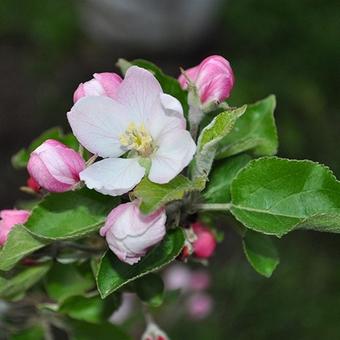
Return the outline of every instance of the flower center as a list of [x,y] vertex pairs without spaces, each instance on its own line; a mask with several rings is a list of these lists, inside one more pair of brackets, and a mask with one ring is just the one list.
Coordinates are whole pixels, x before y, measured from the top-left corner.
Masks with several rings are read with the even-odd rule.
[[147,157],[154,151],[154,147],[153,140],[150,134],[145,128],[144,124],[142,124],[138,127],[135,123],[131,122],[124,133],[120,135],[119,139],[122,146],[123,146],[129,150],[136,151],[140,156]]

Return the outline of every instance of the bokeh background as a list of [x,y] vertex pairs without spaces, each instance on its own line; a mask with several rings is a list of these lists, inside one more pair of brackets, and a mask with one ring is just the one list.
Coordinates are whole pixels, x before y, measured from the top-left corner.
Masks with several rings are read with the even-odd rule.
[[[90,79],[93,72],[114,71],[117,58],[135,59],[140,57],[153,61],[173,76],[178,76],[179,66],[188,67],[196,64],[210,54],[223,54],[232,64],[236,77],[236,85],[230,100],[232,104],[250,103],[273,93],[277,96],[276,116],[280,140],[280,156],[302,159],[307,158],[327,164],[340,176],[340,142],[338,137],[340,128],[340,5],[338,0],[288,0],[277,2],[270,0],[174,0],[168,1],[146,0],[30,0],[26,1],[0,0],[0,208],[9,208],[25,196],[16,189],[24,184],[27,176],[26,172],[14,172],[10,164],[10,157],[44,130],[53,126],[67,126],[65,115],[72,105],[72,95],[78,83]],[[243,256],[240,241],[232,231],[222,226],[226,232],[225,238],[211,264],[213,283],[210,290],[215,302],[213,314],[198,323],[184,317],[162,325],[174,339],[217,339],[340,339],[340,236],[309,232],[295,232],[277,242],[280,251],[281,263],[271,279],[262,278],[251,269]]]

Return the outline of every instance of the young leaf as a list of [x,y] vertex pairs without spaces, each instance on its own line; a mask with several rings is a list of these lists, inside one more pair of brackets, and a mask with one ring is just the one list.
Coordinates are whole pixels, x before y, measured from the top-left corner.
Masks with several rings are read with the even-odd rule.
[[204,199],[208,203],[225,203],[230,202],[231,198],[230,193],[230,187],[231,183],[240,170],[247,165],[252,158],[249,155],[243,154],[237,156],[216,162],[211,173],[209,177],[209,181],[203,194]]
[[238,119],[232,132],[227,136],[221,140],[217,153],[217,158],[219,159],[231,156],[248,150],[252,153],[257,156],[273,155],[277,152],[278,144],[277,132],[273,113],[276,105],[275,97],[272,95],[254,104],[248,106],[243,116]]
[[6,299],[10,299],[20,293],[24,292],[31,287],[41,279],[47,273],[51,266],[51,262],[48,262],[34,266],[28,267],[22,269],[18,272],[10,273],[11,272],[0,274],[0,298]]
[[146,177],[138,184],[133,193],[142,202],[140,208],[144,214],[148,214],[158,209],[162,206],[169,202],[182,199],[186,193],[191,191],[200,189],[200,185],[199,181],[193,183],[186,177],[179,175],[168,183],[164,184],[160,184],[154,183],[147,179]]
[[136,264],[132,266],[122,262],[110,251],[105,254],[101,260],[96,278],[97,282],[97,286],[102,298],[104,298],[128,283],[133,281],[147,274],[158,270],[172,261],[179,255],[183,247],[185,238],[182,229],[178,228],[169,231],[161,243],[155,247]]
[[163,71],[154,64],[148,61],[141,59],[137,59],[130,62],[120,58],[117,64],[121,69],[123,74],[125,74],[127,70],[130,66],[135,65],[143,68],[148,70],[153,73],[156,78],[159,82],[164,92],[178,99],[181,103],[185,114],[187,114],[188,110],[187,96],[187,92],[183,90],[180,86],[178,81],[174,78],[163,73]]
[[268,278],[270,277],[280,261],[279,260],[278,252],[269,236],[268,236],[248,230],[245,235],[243,242],[243,246],[244,252],[248,260],[251,265],[259,274],[263,275]]
[[73,296],[65,300],[60,307],[58,311],[63,314],[65,314],[74,319],[88,322],[93,323],[98,323],[105,322],[119,306],[120,300],[117,295],[112,295],[103,301],[99,296],[88,297],[81,296]]
[[45,286],[47,292],[50,298],[60,303],[69,298],[73,296],[82,295],[86,293],[89,290],[95,287],[95,283],[93,277],[90,267],[82,267],[74,265],[67,265],[55,263],[52,269],[49,273],[46,279]]
[[219,114],[212,120],[210,124],[205,127],[202,131],[198,139],[196,154],[194,159],[193,170],[192,170],[194,178],[199,177],[203,177],[208,175],[211,169],[212,164],[215,158],[215,155],[219,145],[220,141],[231,132],[237,120],[246,110],[246,106],[242,106],[241,108],[234,109],[223,112]]
[[320,164],[309,161],[290,160],[273,157],[268,157],[252,161],[239,173],[232,183],[231,188],[232,205],[231,212],[239,221],[249,228],[262,233],[281,236],[295,229],[302,228],[333,232],[340,232],[340,183],[328,168]]
[[158,307],[162,304],[164,297],[164,284],[162,278],[158,275],[154,273],[149,273],[151,274],[146,275],[135,281],[135,286],[136,292],[138,296],[142,301],[146,303],[152,307]]
[[71,134],[64,135],[60,127],[56,127],[48,130],[43,133],[31,143],[27,149],[23,148],[12,157],[12,164],[14,168],[18,169],[26,167],[31,153],[33,151],[41,144],[48,139],[54,139],[59,141],[78,151],[79,144],[74,136]]
[[81,237],[98,230],[105,220],[107,215],[113,208],[119,204],[119,199],[103,195],[85,188],[80,190],[48,195],[36,208],[34,208],[26,226],[29,231],[40,237],[51,239],[64,239]]
[[8,238],[6,242],[2,248],[0,248],[0,271],[7,271],[13,268],[16,263],[26,256],[39,249],[49,243],[45,240],[40,239],[34,236],[22,225],[17,225],[9,232]]

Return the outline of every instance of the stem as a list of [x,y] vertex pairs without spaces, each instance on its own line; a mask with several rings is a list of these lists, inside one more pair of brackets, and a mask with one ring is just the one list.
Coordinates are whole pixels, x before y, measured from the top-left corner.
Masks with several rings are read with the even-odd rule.
[[194,204],[193,207],[196,210],[216,211],[227,211],[231,209],[232,204],[228,203],[217,203],[211,204],[207,203],[204,203],[200,204]]

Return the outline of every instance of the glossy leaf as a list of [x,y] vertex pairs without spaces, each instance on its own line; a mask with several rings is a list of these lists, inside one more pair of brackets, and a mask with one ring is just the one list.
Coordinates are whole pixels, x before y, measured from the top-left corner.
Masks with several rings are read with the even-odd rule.
[[97,286],[102,298],[104,298],[128,283],[133,281],[147,274],[158,270],[172,261],[178,256],[181,251],[184,244],[184,234],[182,229],[178,228],[169,231],[166,236],[160,244],[156,246],[136,264],[131,266],[121,261],[110,251],[105,254],[101,260],[96,278],[97,282]]
[[47,292],[50,298],[60,303],[69,298],[73,296],[82,295],[91,289],[95,287],[95,282],[90,267],[85,264],[83,266],[79,266],[72,264],[67,264],[69,265],[55,263],[52,269],[49,273],[46,279],[45,286]]
[[209,173],[221,140],[229,134],[232,130],[238,118],[242,116],[246,109],[246,106],[242,106],[241,108],[225,111],[217,115],[202,131],[198,139],[197,146],[196,154],[194,159],[194,163],[192,172],[194,177],[207,176]]
[[279,258],[277,250],[273,242],[269,236],[258,233],[248,230],[245,235],[243,242],[243,246],[244,252],[249,262],[254,269],[260,274],[266,277],[270,277],[275,269],[279,263]]
[[203,193],[203,197],[207,203],[225,203],[230,202],[231,198],[230,191],[230,187],[231,183],[240,170],[247,165],[252,158],[249,155],[243,154],[234,157],[219,161],[215,163],[212,171],[209,177],[209,181],[205,190]]
[[105,220],[109,212],[119,203],[119,199],[103,195],[85,188],[84,189],[57,194],[50,194],[35,208],[34,208],[26,226],[31,232],[40,237],[51,239],[64,239],[81,237],[98,230]]
[[19,269],[19,271],[9,272],[0,274],[0,298],[6,299],[10,299],[15,296],[22,292],[24,292],[38,282],[47,273],[51,266],[50,262],[45,263],[29,267],[24,267]]
[[63,314],[65,314],[74,319],[94,323],[98,323],[105,322],[119,306],[120,302],[119,298],[115,295],[111,295],[111,296],[104,300],[103,300],[98,296],[89,297],[81,296],[73,296],[64,301],[58,311]]
[[39,249],[45,246],[48,242],[45,240],[40,239],[34,236],[22,225],[16,225],[10,232],[7,240],[3,247],[0,248],[0,271],[7,271],[13,268],[16,263],[26,256]]
[[272,95],[254,104],[248,106],[243,116],[238,119],[232,132],[221,141],[219,147],[217,154],[217,158],[219,159],[231,156],[245,151],[249,151],[256,156],[274,155],[277,151],[278,145],[278,140],[274,117],[273,113],[276,105],[275,97]]
[[237,176],[231,186],[232,206],[231,211],[234,216],[248,228],[267,234],[281,236],[295,229],[302,228],[333,232],[340,232],[340,183],[328,168],[320,164],[309,161],[290,160],[273,157],[269,157],[251,161]]
[[167,203],[175,200],[179,200],[183,198],[186,193],[200,188],[200,184],[198,181],[194,183],[186,177],[179,175],[168,183],[164,184],[160,184],[154,183],[149,180],[145,177],[137,186],[133,192],[136,197],[141,200],[141,204],[140,209],[144,214],[148,214],[158,209],[163,206]]
[[157,307],[161,305],[163,301],[164,297],[164,284],[161,277],[155,273],[151,273],[146,275],[135,281],[135,286],[136,292],[139,298],[144,302],[153,307]]

